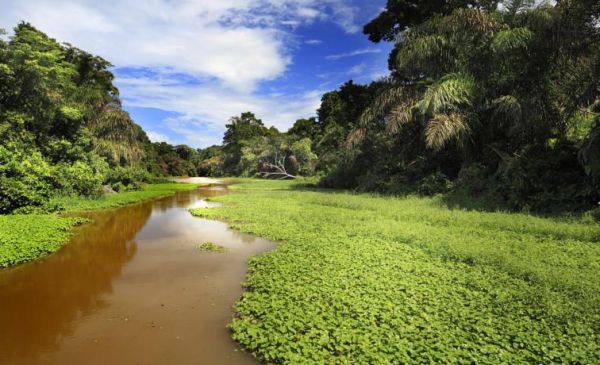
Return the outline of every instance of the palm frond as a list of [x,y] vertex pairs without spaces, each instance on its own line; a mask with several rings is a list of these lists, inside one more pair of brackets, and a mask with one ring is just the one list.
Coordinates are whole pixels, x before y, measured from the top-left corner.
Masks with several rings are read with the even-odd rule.
[[387,89],[378,95],[372,103],[364,110],[359,119],[359,125],[362,127],[366,127],[374,121],[384,116],[389,110],[393,104],[397,103],[400,98],[404,95],[404,88],[400,86],[395,86]]
[[525,26],[531,29],[542,29],[547,28],[553,25],[555,21],[556,10],[554,5],[545,2],[535,7],[520,13],[517,16],[516,22]]
[[410,99],[393,108],[386,118],[386,129],[388,133],[393,134],[397,134],[404,125],[409,123],[413,119],[414,115],[414,110],[416,106],[416,100]]
[[144,158],[144,153],[139,141],[140,133],[140,127],[136,125],[126,112],[119,110],[110,110],[104,112],[97,118],[92,121],[90,125],[90,131],[92,132],[94,149],[99,154],[108,158],[117,163],[123,159],[129,163],[136,164]]
[[346,139],[346,147],[350,149],[357,146],[358,145],[363,141],[366,134],[366,129],[364,128],[359,128],[355,129],[349,133]]
[[463,105],[471,105],[474,95],[476,86],[474,78],[468,74],[454,73],[445,76],[437,82],[428,87],[419,103],[419,108],[422,114],[434,114],[451,110],[456,110]]
[[529,29],[524,27],[520,27],[501,31],[496,34],[492,42],[492,48],[497,52],[504,52],[515,49],[522,48],[527,48],[529,44],[533,37],[533,33]]
[[536,0],[506,0],[502,3],[503,7],[503,12],[513,16],[523,11],[530,9],[535,6]]
[[92,138],[94,150],[98,155],[108,158],[118,164],[122,159],[131,164],[137,164],[145,157],[145,153],[141,147],[137,145],[129,145],[104,139]]
[[458,113],[442,114],[440,113],[435,115],[427,124],[425,132],[426,146],[435,150],[441,150],[450,140],[458,138],[469,130],[468,124],[466,122],[464,115]]
[[504,95],[493,100],[492,103],[493,115],[491,116],[495,119],[501,118],[506,121],[520,122],[522,114],[522,108],[520,103],[517,98],[510,95]]
[[409,67],[413,64],[420,64],[434,57],[443,57],[444,50],[448,43],[446,37],[439,35],[430,35],[426,34],[424,35],[419,35],[408,39],[400,49],[397,55],[397,61],[399,68]]
[[456,10],[450,15],[444,18],[441,24],[441,30],[450,33],[462,32],[467,31],[479,33],[494,33],[502,29],[502,24],[493,17],[492,13],[478,9],[470,8],[461,8]]

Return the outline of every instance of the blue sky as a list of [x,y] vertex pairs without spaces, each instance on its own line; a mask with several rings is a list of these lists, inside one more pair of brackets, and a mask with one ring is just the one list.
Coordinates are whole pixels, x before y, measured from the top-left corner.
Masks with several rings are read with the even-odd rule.
[[112,61],[125,108],[146,131],[152,140],[201,147],[220,143],[228,118],[248,110],[255,112],[269,126],[273,125],[283,131],[290,127],[297,118],[314,116],[322,94],[337,87],[349,79],[365,83],[387,74],[387,58],[391,44],[372,44],[362,32],[362,26],[380,12],[386,0],[149,0],[145,1],[41,0],[4,0],[0,17],[0,27],[10,29],[20,20],[28,21],[57,40],[67,42]]

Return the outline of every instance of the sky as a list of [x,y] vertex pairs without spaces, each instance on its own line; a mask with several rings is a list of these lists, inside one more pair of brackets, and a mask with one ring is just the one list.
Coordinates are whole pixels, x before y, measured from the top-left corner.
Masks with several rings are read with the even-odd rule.
[[142,126],[152,141],[163,141],[173,144],[186,144],[199,148],[221,143],[226,124],[230,117],[252,110],[267,125],[286,131],[296,119],[314,116],[323,93],[337,88],[350,78],[359,83],[367,83],[387,74],[387,57],[392,45],[371,43],[362,32],[362,27],[383,9],[386,0],[61,0],[0,0],[0,27],[10,31],[20,21],[26,21],[60,42],[66,42],[108,60],[114,65],[115,81],[125,108],[136,122]]

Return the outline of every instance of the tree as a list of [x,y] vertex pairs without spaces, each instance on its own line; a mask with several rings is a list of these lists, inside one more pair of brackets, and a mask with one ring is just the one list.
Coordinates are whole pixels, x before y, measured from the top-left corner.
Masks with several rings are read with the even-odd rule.
[[[556,189],[552,199],[560,195],[559,191],[580,191],[577,197],[564,195],[565,200],[597,199],[598,194],[585,187],[586,179],[581,166],[577,166],[577,150],[582,144],[582,137],[574,138],[573,128],[578,128],[579,113],[589,113],[600,93],[599,82],[600,78],[599,37],[597,8],[590,3],[571,1],[537,5],[531,1],[505,1],[502,10],[490,11],[481,6],[460,7],[416,20],[399,36],[393,59],[396,77],[387,82],[372,103],[362,114],[359,125],[349,136],[349,142],[357,142],[384,129],[398,140],[399,152],[397,166],[416,166],[415,161],[437,162],[438,168],[455,177],[462,168],[478,163],[489,176],[502,184],[498,191],[515,206],[532,205],[548,199],[547,189]],[[538,179],[543,175],[547,181],[534,185],[524,182]],[[544,173],[553,169],[553,176]],[[406,14],[397,14],[401,19]],[[559,167],[568,165],[576,168]]]
[[243,141],[258,137],[271,135],[279,131],[266,129],[263,122],[250,112],[243,112],[240,116],[232,117],[226,127],[226,131],[224,135],[223,142],[225,155],[224,168],[226,172],[233,174],[240,174],[239,164],[242,157],[242,153]]
[[286,132],[290,135],[293,135],[300,138],[309,138],[313,139],[318,135],[319,131],[319,126],[315,117],[312,117],[307,119],[298,119],[291,128]]
[[145,156],[144,150],[141,144],[141,135],[146,133],[130,118],[129,114],[119,109],[114,110],[107,110],[101,113],[98,117],[93,119],[90,124],[90,129],[93,136],[92,140],[95,153],[106,158],[108,162],[114,166],[127,165],[139,165]]
[[[426,21],[437,16],[443,16],[451,14],[455,10],[461,8],[474,8],[492,10],[496,9],[497,5],[500,1],[496,0],[388,0],[385,8],[379,15],[364,26],[363,31],[369,38],[373,42],[378,43],[382,41],[393,42],[397,42],[404,31],[413,26],[417,26]],[[396,65],[395,58],[398,52],[398,46],[390,53],[389,64],[390,70],[396,70]]]

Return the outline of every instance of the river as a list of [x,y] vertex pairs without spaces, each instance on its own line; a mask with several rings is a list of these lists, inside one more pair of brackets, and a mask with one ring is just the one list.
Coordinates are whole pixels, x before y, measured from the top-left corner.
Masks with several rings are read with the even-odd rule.
[[[272,242],[231,230],[225,223],[193,217],[187,209],[208,206],[205,198],[226,193],[226,189],[218,186],[179,192],[172,196],[115,209],[84,213],[94,222],[76,228],[70,243],[54,254],[37,261],[0,271],[0,364],[257,364],[256,360],[233,343],[226,327],[233,313],[232,306],[242,293],[241,283],[245,278],[248,258],[275,247]],[[202,253],[196,246],[208,240],[229,249],[226,253]]]

